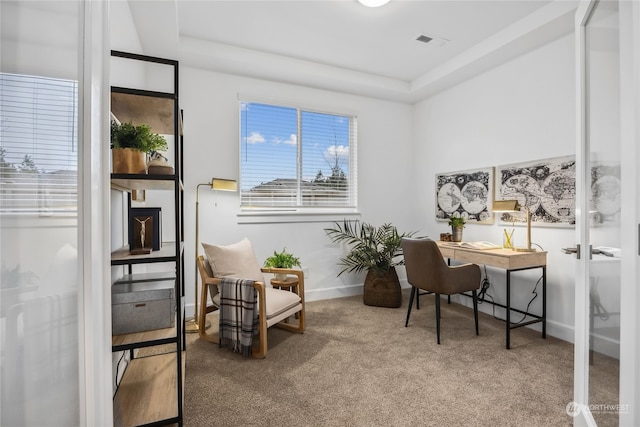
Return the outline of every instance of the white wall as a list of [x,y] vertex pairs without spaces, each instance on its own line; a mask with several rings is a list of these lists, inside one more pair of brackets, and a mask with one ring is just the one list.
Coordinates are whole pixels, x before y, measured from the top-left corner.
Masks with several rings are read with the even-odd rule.
[[[180,65],[180,105],[184,109],[185,215],[186,248],[185,253],[187,306],[193,306],[194,278],[195,190],[197,183],[208,183],[212,177],[239,179],[239,95],[283,102],[329,112],[354,114],[358,116],[358,133],[359,210],[362,220],[377,225],[390,221],[402,231],[414,230],[417,225],[414,216],[411,172],[412,145],[411,106],[338,93],[223,74]],[[200,192],[200,240],[208,243],[229,244],[247,236],[252,242],[260,263],[275,250],[284,247],[295,253],[309,270],[305,285],[307,300],[339,296],[361,291],[359,288],[347,289],[348,285],[362,285],[364,277],[342,276],[337,279],[337,262],[342,253],[326,236],[323,229],[330,226],[330,222],[239,224],[237,216],[239,209],[239,195],[235,193],[215,193],[202,186]],[[334,220],[343,220],[339,214]]]
[[[440,173],[494,166],[575,154],[575,117],[573,36],[569,35],[541,47],[438,94],[416,105],[413,118],[415,132],[413,157],[416,174],[417,191],[414,195],[422,222],[419,226],[436,239],[449,228],[445,222],[435,222],[435,174]],[[569,341],[573,341],[574,293],[574,258],[562,253],[561,248],[575,245],[574,228],[555,228],[533,227],[531,240],[548,251],[547,285],[548,333]],[[515,273],[512,282],[512,306],[526,307],[535,283],[540,275],[538,269],[531,272]],[[464,230],[464,240],[487,240],[500,243],[502,229],[496,220],[494,225],[468,224]],[[487,269],[493,284],[489,292],[497,301],[505,302],[505,278],[502,270]],[[523,246],[525,237],[525,229],[519,226],[514,234],[515,244]],[[540,312],[542,298],[538,297],[531,307],[534,312]],[[493,307],[485,305],[480,308],[490,313]],[[496,308],[496,314],[503,316],[503,311]]]

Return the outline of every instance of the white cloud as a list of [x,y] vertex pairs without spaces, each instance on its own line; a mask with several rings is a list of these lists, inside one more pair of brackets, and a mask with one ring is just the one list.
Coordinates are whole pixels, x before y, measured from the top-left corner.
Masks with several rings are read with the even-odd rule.
[[264,137],[259,133],[257,132],[253,132],[249,135],[251,136],[246,137],[246,142],[249,144],[254,144],[266,142],[265,141]]
[[291,134],[287,140],[283,140],[279,138],[275,137],[272,141],[272,143],[277,144],[285,144],[295,146],[297,145],[297,135],[295,134]]
[[348,146],[346,147],[342,145],[332,145],[328,147],[326,152],[325,155],[331,158],[348,158],[349,156],[349,148]]

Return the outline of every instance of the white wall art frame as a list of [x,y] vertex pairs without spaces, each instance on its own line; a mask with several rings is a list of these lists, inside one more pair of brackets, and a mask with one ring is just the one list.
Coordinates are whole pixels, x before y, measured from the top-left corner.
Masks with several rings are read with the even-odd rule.
[[[527,206],[532,214],[532,226],[575,227],[576,174],[575,156],[572,155],[507,165],[496,166],[496,200],[518,200],[521,206]],[[526,217],[522,211],[514,213],[501,213],[500,218],[500,224],[526,224]]]
[[463,216],[469,223],[494,224],[494,216],[491,211],[491,203],[493,199],[493,191],[494,169],[491,167],[478,169],[436,174],[436,220],[441,221],[446,221],[453,216]]

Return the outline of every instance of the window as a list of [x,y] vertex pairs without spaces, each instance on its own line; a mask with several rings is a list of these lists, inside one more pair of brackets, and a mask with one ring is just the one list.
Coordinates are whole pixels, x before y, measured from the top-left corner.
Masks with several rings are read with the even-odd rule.
[[34,76],[0,73],[0,214],[77,212],[77,110],[78,86],[76,81]]
[[240,152],[241,164],[241,208],[293,209],[300,210],[310,208],[355,208],[357,197],[356,140],[356,118],[351,116],[322,113],[297,108],[242,101],[240,105],[241,113]]

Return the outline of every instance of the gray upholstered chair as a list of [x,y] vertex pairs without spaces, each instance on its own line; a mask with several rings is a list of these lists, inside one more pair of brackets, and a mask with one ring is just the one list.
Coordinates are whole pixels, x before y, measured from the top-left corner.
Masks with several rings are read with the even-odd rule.
[[448,266],[445,261],[435,241],[427,239],[402,238],[402,246],[408,281],[412,286],[405,324],[407,328],[414,298],[420,289],[435,294],[437,341],[440,345],[440,295],[449,295],[472,291],[476,335],[478,335],[477,291],[481,281],[481,274],[479,266],[472,264],[467,264],[455,266]]

